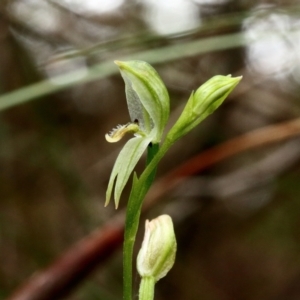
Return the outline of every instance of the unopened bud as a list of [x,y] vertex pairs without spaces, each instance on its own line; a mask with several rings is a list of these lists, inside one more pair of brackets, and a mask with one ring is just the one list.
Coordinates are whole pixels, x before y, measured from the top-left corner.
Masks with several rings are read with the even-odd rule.
[[243,77],[235,77],[218,75],[213,77],[206,82],[197,89],[195,93],[192,93],[182,113],[177,121],[170,131],[168,135],[169,135],[169,139],[173,142],[180,138],[191,130],[212,113],[221,105],[226,98],[233,90]]
[[172,220],[170,216],[166,215],[162,215],[150,221],[146,220],[145,229],[145,233],[143,242],[137,258],[137,268],[139,273],[141,277],[153,277],[157,281],[166,275],[173,265],[175,260],[176,250],[177,246],[176,241]]

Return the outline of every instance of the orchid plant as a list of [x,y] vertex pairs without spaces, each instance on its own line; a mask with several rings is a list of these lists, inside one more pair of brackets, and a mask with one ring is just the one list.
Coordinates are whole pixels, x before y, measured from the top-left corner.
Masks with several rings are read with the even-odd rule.
[[[108,142],[117,142],[127,133],[133,134],[133,138],[127,141],[116,160],[110,177],[106,194],[106,205],[108,205],[113,194],[116,209],[117,208],[124,188],[133,172],[133,181],[131,191],[126,209],[126,215],[123,254],[123,277],[124,283],[123,300],[132,300],[132,266],[133,248],[138,228],[142,204],[145,197],[154,180],[157,166],[172,144],[186,134],[217,109],[240,81],[242,77],[220,76],[214,76],[192,93],[181,115],[162,141],[162,137],[170,114],[170,102],[168,92],[161,78],[152,66],[142,61],[130,61],[124,62],[116,61],[125,83],[125,89],[128,108],[131,121],[124,125],[119,125],[105,136]],[[138,256],[137,263],[138,271],[142,278],[139,295],[139,300],[154,300],[154,285],[156,281],[166,275],[174,263],[176,250],[176,242],[172,220],[169,216],[163,215],[154,220],[146,222],[146,231],[142,247]],[[134,171],[135,167],[147,148],[146,167],[139,177]]]

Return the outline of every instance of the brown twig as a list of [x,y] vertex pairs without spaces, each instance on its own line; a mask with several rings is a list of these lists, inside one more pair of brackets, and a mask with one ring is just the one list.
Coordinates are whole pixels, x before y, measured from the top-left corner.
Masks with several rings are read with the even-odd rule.
[[[100,229],[94,232],[73,246],[58,259],[48,268],[38,273],[31,278],[12,295],[8,300],[43,300],[58,299],[68,292],[87,275],[102,263],[116,251],[123,241],[124,212],[120,211],[110,222]],[[175,186],[182,182],[185,178],[201,171],[224,159],[246,150],[272,143],[278,142],[300,134],[300,118],[277,125],[271,125],[248,133],[228,141],[220,145],[203,152],[181,165],[156,182],[150,191],[144,206],[144,210],[149,209],[164,194]]]
[[103,227],[97,230],[74,245],[59,258],[50,266],[44,270],[35,274],[8,299],[11,300],[50,300],[59,299],[70,291],[81,281],[97,267],[113,254],[119,247],[122,243],[123,239],[124,221],[123,215],[120,214]]
[[173,170],[160,179],[156,181],[153,187],[147,195],[147,202],[144,204],[151,207],[162,195],[182,182],[189,176],[191,176],[227,158],[247,150],[272,143],[278,142],[295,136],[300,134],[300,118],[279,124],[267,126],[250,132],[232,139],[212,148],[200,153]]

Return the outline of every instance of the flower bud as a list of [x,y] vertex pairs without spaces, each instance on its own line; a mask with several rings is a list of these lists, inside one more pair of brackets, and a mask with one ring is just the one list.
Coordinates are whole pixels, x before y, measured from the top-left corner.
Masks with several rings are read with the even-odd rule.
[[196,126],[202,121],[209,115],[215,111],[223,102],[226,98],[232,91],[242,78],[243,77],[235,77],[218,75],[213,77],[199,87],[195,93],[192,93],[182,113],[177,121],[170,131],[169,136],[173,143],[175,141],[187,133]]
[[145,233],[143,242],[137,258],[137,268],[139,273],[141,277],[153,277],[157,281],[166,275],[172,267],[174,263],[177,245],[171,217],[167,215],[162,215],[151,221],[146,220],[145,229]]

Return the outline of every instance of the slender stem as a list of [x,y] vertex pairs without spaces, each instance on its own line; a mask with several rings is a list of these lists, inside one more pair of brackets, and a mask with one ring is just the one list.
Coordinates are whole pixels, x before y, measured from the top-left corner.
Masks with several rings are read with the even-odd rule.
[[[123,300],[132,300],[132,262],[133,250],[136,234],[138,229],[139,221],[141,210],[142,202],[154,179],[156,171],[156,168],[153,169],[146,177],[143,181],[137,179],[136,175],[134,175],[133,185],[127,206],[126,212],[125,231],[123,253],[123,279],[124,283]],[[148,150],[146,164],[146,169],[160,149],[158,143],[153,145],[149,145]]]
[[128,202],[126,212],[125,230],[123,250],[123,280],[124,284],[123,289],[123,300],[132,300],[132,273],[133,249],[140,218],[142,204],[146,194],[151,186],[155,177],[156,169],[158,163],[170,147],[171,143],[166,140],[160,149],[157,144],[148,147],[147,164],[146,168],[138,180],[137,175],[134,175],[132,190]]
[[143,277],[141,280],[139,292],[139,300],[153,300],[154,298],[154,293],[155,281],[154,277]]

